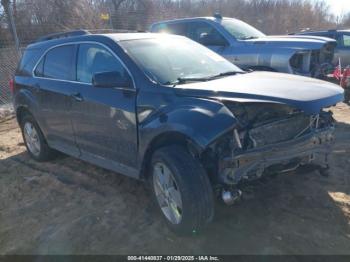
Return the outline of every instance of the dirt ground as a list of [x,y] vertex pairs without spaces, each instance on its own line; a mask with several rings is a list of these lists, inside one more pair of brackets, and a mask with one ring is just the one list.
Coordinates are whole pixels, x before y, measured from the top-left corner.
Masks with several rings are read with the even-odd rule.
[[0,119],[0,254],[186,254],[350,254],[350,107],[344,103],[333,109],[337,123],[337,142],[331,160],[331,174],[328,178],[322,176],[316,171],[299,170],[289,174],[285,174],[251,188],[248,199],[233,207],[218,206],[214,223],[203,233],[184,238],[176,236],[168,230],[152,202],[147,189],[142,183],[102,169],[66,156],[59,156],[56,160],[46,163],[37,163],[30,159],[24,148],[20,132],[14,119]]

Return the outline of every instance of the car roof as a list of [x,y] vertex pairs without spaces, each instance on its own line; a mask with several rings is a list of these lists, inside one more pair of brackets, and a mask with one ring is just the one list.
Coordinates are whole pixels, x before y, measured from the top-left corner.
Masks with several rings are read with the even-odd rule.
[[173,35],[168,34],[146,33],[108,33],[106,34],[88,34],[80,36],[76,36],[60,38],[50,40],[35,42],[29,45],[28,45],[26,49],[37,49],[35,48],[43,49],[50,48],[50,47],[62,44],[74,42],[82,42],[87,41],[102,42],[109,39],[115,42],[130,41],[134,40],[151,39],[159,39],[167,37],[168,38],[184,38],[183,36]]
[[[110,38],[115,41],[118,42],[122,41],[139,40],[143,39],[160,38],[165,36],[155,33],[112,33],[110,34],[100,34],[103,36]],[[168,34],[167,36],[169,36]],[[170,36],[172,36],[171,34]]]
[[223,20],[236,20],[240,21],[239,19],[227,17],[218,18],[214,17],[194,17],[192,18],[182,18],[167,20],[162,21],[154,23],[151,27],[158,24],[169,23],[181,22],[188,21],[196,21],[200,20],[211,21],[220,23]]

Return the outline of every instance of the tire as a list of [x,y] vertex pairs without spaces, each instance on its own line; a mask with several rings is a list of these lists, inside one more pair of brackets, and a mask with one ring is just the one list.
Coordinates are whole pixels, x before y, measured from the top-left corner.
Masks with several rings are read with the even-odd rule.
[[[199,162],[190,153],[180,146],[170,146],[159,149],[153,154],[150,172],[150,182],[155,200],[167,224],[172,231],[181,235],[188,235],[198,232],[213,220],[214,214],[214,199],[212,187],[205,171]],[[164,191],[160,190],[161,184],[159,177],[166,177],[169,170],[173,181],[169,183],[172,189],[167,188],[168,194],[168,200]],[[176,204],[181,203],[181,208]],[[177,200],[179,195],[181,201]],[[167,205],[169,205],[173,208],[166,207]],[[163,208],[160,206],[163,202]],[[168,213],[174,213],[171,215]],[[175,199],[178,201],[173,201]]]
[[[53,158],[55,154],[54,150],[53,150],[49,147],[41,130],[37,123],[32,115],[28,114],[26,114],[21,120],[20,126],[21,128],[23,140],[28,152],[31,157],[37,161],[41,162],[49,160]],[[26,128],[28,128],[31,127],[33,131],[34,137],[36,137],[37,142],[37,146],[33,146],[33,143],[30,143],[31,139],[27,136],[29,136],[26,130]]]

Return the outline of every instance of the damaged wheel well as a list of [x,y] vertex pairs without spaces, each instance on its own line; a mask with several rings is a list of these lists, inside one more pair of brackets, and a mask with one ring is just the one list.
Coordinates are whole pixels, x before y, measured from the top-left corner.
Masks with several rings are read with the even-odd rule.
[[141,178],[146,179],[149,174],[150,163],[154,152],[160,148],[173,145],[182,146],[191,153],[194,157],[198,157],[201,153],[200,147],[187,136],[178,132],[167,132],[160,135],[153,139],[145,153],[142,163],[141,170]]

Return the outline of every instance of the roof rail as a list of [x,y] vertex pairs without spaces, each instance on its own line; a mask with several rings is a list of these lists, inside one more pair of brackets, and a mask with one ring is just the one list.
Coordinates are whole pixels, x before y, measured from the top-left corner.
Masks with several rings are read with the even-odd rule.
[[79,36],[91,34],[108,33],[135,33],[146,32],[144,31],[134,30],[114,29],[92,29],[90,30],[83,29],[79,30],[71,31],[56,33],[51,34],[41,37],[34,41],[34,43],[46,41],[55,39]]
[[86,30],[77,30],[73,31],[70,31],[66,32],[56,33],[50,34],[39,38],[34,42],[41,42],[56,39],[70,37],[85,35],[90,34],[90,32]]
[[107,33],[105,34],[112,33],[139,33],[144,32],[146,31],[137,30],[121,29],[87,29],[86,31],[91,34],[102,34]]

